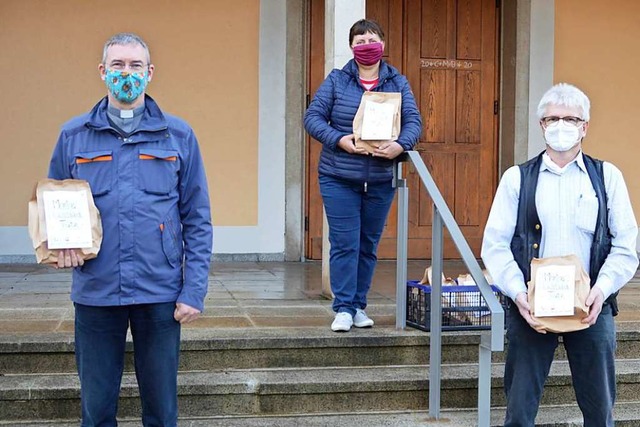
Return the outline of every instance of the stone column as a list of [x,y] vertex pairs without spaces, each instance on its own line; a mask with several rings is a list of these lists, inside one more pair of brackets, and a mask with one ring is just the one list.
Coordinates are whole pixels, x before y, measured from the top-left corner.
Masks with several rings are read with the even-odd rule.
[[530,1],[530,32],[529,55],[529,103],[528,154],[527,158],[529,159],[535,156],[545,149],[545,143],[537,115],[537,106],[543,94],[554,84],[554,43],[555,21],[555,1],[548,1],[542,2]]
[[[352,58],[352,54],[348,40],[349,30],[354,22],[365,17],[365,0],[325,0],[325,75],[328,75],[332,69],[342,67]],[[330,245],[328,239],[328,226],[325,213],[324,213],[323,228],[322,280],[322,294],[333,299],[330,285],[329,268],[329,253]]]

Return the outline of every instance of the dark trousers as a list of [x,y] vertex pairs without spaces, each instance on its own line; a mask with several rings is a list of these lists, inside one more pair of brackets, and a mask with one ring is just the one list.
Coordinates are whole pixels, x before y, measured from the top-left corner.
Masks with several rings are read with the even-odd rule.
[[333,310],[337,312],[347,312],[354,315],[357,309],[364,309],[367,304],[367,295],[370,288],[377,260],[377,248],[395,192],[391,182],[368,184],[366,190],[363,184],[354,183],[323,175],[318,178],[329,227],[330,255],[330,279],[332,291],[334,295]]
[[552,333],[540,334],[530,327],[519,313],[516,305],[512,303],[507,312],[507,334],[508,344],[505,368],[504,382],[507,404],[505,427],[523,426],[534,426],[545,382],[548,375],[558,341],[558,337],[562,336],[570,368],[577,401],[583,415],[585,427],[614,427],[612,412],[615,399],[616,388],[614,363],[616,346],[615,327],[610,305],[605,305],[595,325],[581,331],[559,334]]
[[106,427],[117,426],[116,418],[121,380],[124,367],[125,345],[127,330],[130,325],[133,339],[135,368],[142,404],[142,422],[145,427],[175,427],[177,423],[177,378],[180,338],[180,324],[174,320],[175,302],[129,306],[103,307],[75,304],[75,350],[77,367],[81,385],[82,427]]

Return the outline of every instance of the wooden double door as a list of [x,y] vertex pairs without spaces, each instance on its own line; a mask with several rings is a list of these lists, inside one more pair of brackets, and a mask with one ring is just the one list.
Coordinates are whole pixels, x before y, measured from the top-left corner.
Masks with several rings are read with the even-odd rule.
[[[385,32],[385,60],[400,70],[408,78],[422,116],[423,132],[415,149],[422,157],[474,253],[479,256],[483,232],[497,182],[498,168],[497,150],[498,100],[498,3],[494,0],[366,0],[366,17],[380,23]],[[409,187],[409,232],[408,253],[410,258],[431,258],[432,202],[411,166],[404,167]],[[316,140],[307,140],[306,257],[320,260],[322,252],[322,204],[317,181],[317,164],[321,146]],[[308,94],[313,95],[324,78],[324,0],[310,0]],[[396,254],[397,208],[394,201],[379,248],[378,258],[394,259]],[[459,254],[445,231],[445,258],[458,258]]]

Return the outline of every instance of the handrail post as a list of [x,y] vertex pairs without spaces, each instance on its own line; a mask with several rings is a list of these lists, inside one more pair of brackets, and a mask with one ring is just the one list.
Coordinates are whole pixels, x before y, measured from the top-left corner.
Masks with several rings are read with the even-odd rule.
[[400,162],[410,160],[434,205],[432,231],[432,279],[430,301],[430,350],[429,383],[429,416],[435,419],[440,419],[441,388],[442,312],[443,240],[444,227],[446,227],[454,243],[486,302],[491,316],[491,333],[482,333],[479,349],[478,399],[478,426],[483,427],[490,427],[491,386],[491,351],[504,351],[504,310],[487,281],[470,247],[419,153],[411,150],[396,158],[393,183],[399,188],[398,226],[397,309],[396,325],[406,325],[406,280],[408,229],[408,191],[405,180],[401,178],[402,172]]
[[394,184],[397,188],[398,200],[397,231],[397,248],[396,261],[397,265],[396,274],[396,329],[406,329],[406,311],[407,289],[407,255],[408,233],[408,189],[406,181],[402,176],[402,162],[396,161],[394,165]]
[[442,307],[441,303],[442,287],[443,255],[443,222],[440,213],[434,204],[433,211],[432,234],[432,277],[430,301],[430,355],[429,378],[429,416],[435,419],[440,419],[441,387],[441,355],[442,333]]
[[491,332],[488,333],[482,333],[479,348],[478,390],[478,427],[490,427],[490,413],[491,391]]

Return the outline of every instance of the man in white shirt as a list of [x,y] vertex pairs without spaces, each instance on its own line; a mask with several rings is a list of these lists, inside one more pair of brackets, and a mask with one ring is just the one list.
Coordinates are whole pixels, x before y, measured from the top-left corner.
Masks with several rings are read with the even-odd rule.
[[[613,426],[612,411],[615,399],[615,325],[612,317],[617,313],[616,294],[632,278],[638,266],[636,249],[637,225],[625,183],[620,170],[611,164],[594,159],[582,153],[582,142],[588,130],[590,103],[588,98],[579,88],[562,82],[548,90],[539,102],[538,113],[547,149],[534,159],[506,171],[499,184],[487,223],[482,246],[482,258],[495,282],[509,298],[506,318],[508,346],[505,366],[504,385],[507,401],[505,426],[534,426],[542,392],[558,342],[558,337],[562,336],[572,374],[572,378],[578,404],[583,414],[585,427]],[[541,325],[532,317],[527,294],[531,259],[565,255],[576,254],[591,279],[591,290],[586,301],[590,314],[582,321],[590,326],[580,331],[560,334],[539,332],[535,328]]]

